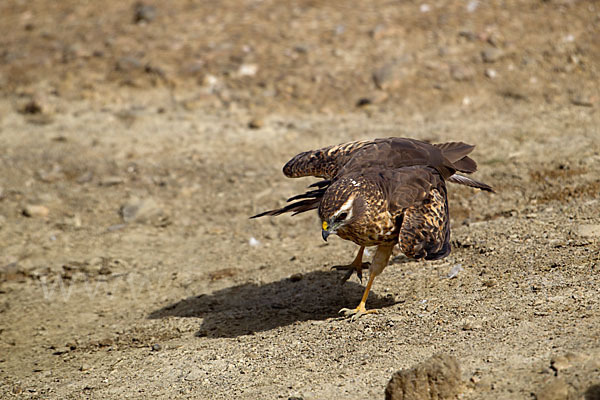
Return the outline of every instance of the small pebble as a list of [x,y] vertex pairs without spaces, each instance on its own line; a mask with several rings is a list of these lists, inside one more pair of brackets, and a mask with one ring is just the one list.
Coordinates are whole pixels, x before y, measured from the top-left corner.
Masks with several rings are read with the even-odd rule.
[[134,23],[146,22],[150,22],[154,20],[156,16],[156,9],[154,6],[146,4],[139,2],[134,5]]
[[162,347],[160,344],[156,343],[152,345],[152,351],[159,351],[163,348]]
[[164,213],[160,205],[152,198],[141,199],[134,197],[120,207],[120,211],[123,221],[127,223],[132,222],[136,222],[141,223],[146,222],[150,222],[163,215]]
[[463,271],[462,264],[455,264],[457,265],[453,266],[449,273],[448,272],[447,278],[450,279],[457,277],[460,272]]
[[577,234],[584,237],[600,237],[600,224],[582,224],[577,227]]
[[300,273],[296,273],[292,275],[291,274],[290,278],[289,278],[291,282],[295,282],[300,281],[303,277],[304,276]]
[[392,61],[375,70],[372,75],[374,83],[379,89],[384,90],[388,90],[397,88],[400,84],[404,75],[404,70],[402,67],[403,63],[396,61]]
[[495,286],[497,283],[494,279],[490,279],[483,282],[483,286],[490,288]]
[[497,61],[498,61],[505,56],[505,54],[503,50],[493,47],[489,47],[485,49],[481,52],[481,54],[482,60],[487,63],[493,63]]
[[255,118],[248,122],[248,127],[252,129],[259,129],[263,127],[264,125],[264,120],[260,118]]
[[452,78],[456,81],[468,81],[473,79],[475,75],[475,71],[472,67],[468,66],[460,65],[453,65],[450,69],[450,73]]
[[489,68],[487,69],[486,69],[484,73],[487,78],[492,79],[496,78],[497,76],[497,71],[493,69]]
[[124,183],[124,181],[122,178],[115,176],[111,176],[113,177],[107,177],[101,180],[100,182],[100,186],[112,186]]
[[44,218],[48,216],[49,214],[49,209],[46,207],[42,205],[26,205],[23,210],[22,212],[24,216],[31,217],[40,217]]
[[568,396],[569,388],[568,384],[561,378],[554,378],[551,382],[547,383],[543,388],[536,393],[536,400],[567,400]]
[[237,72],[239,76],[255,76],[258,70],[258,66],[255,64],[241,64]]

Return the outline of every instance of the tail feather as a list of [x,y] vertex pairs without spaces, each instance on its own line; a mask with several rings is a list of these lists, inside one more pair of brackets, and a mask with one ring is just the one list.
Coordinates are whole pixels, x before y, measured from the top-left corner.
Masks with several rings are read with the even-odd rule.
[[457,170],[466,173],[474,173],[477,169],[477,165],[475,161],[466,155],[471,153],[475,147],[475,146],[460,142],[448,142],[446,143],[436,144],[434,145],[442,150],[444,157],[454,165]]
[[446,180],[449,182],[455,183],[491,192],[495,192],[492,187],[484,183],[462,175],[455,174]]
[[459,160],[471,153],[475,147],[475,146],[467,144],[463,142],[446,142],[448,143],[435,144],[433,145],[441,149],[445,157],[450,161],[454,163]]

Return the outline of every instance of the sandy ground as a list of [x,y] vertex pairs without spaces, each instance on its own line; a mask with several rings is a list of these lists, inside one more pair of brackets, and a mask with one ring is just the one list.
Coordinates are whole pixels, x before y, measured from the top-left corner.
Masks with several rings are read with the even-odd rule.
[[[28,1],[4,0],[0,9],[0,398],[51,398],[354,399],[381,398],[393,371],[411,367],[437,353],[451,354],[460,362],[463,399],[600,399],[600,40],[600,7],[596,1],[497,1],[367,2],[349,6],[337,1],[246,1],[149,3],[136,9],[133,2]],[[324,244],[316,214],[249,221],[248,216],[279,205],[314,181],[285,179],[280,167],[297,152],[355,139],[402,135],[435,142],[459,140],[478,145],[473,155],[480,167],[475,177],[496,187],[492,195],[453,185],[450,189],[453,253],[443,261],[414,262],[397,255],[376,282],[367,305],[382,311],[353,322],[337,316],[338,309],[357,305],[364,288],[355,277],[342,286],[330,266],[351,261],[357,246],[335,238]]]

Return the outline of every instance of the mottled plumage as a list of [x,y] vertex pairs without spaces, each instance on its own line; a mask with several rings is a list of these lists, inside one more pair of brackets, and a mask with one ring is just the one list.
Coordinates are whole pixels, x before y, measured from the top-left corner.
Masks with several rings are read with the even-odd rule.
[[343,239],[350,240],[361,246],[358,256],[350,266],[340,266],[335,268],[355,271],[361,278],[363,249],[367,246],[378,246],[373,262],[369,267],[370,275],[365,293],[359,306],[353,310],[344,309],[344,314],[358,316],[367,313],[364,305],[373,280],[386,266],[393,247],[397,244],[408,257],[432,260],[446,257],[450,252],[450,233],[446,181],[492,191],[490,186],[460,174],[456,172],[472,173],[476,171],[476,162],[467,156],[475,147],[461,142],[453,142],[434,145],[413,139],[399,138],[386,138],[369,141],[356,141],[301,153],[290,160],[283,168],[284,174],[289,177],[317,176],[324,179],[308,187],[315,188],[287,200],[291,203],[282,208],[261,213],[251,218],[269,215],[278,215],[286,212],[299,213],[317,208],[322,222],[322,233],[325,241],[330,234],[336,234]]

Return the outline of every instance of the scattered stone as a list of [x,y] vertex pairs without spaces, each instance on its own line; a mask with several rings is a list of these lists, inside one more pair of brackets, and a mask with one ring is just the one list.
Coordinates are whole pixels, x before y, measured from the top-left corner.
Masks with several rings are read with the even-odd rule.
[[124,222],[128,223],[133,222],[144,223],[153,221],[163,216],[163,210],[153,198],[139,199],[141,198],[133,197],[126,203],[121,206],[120,213]]
[[466,6],[467,12],[471,13],[473,12],[477,9],[479,5],[479,1],[477,0],[470,0]]
[[40,103],[36,100],[35,99],[31,99],[19,106],[18,111],[22,114],[41,114],[42,112],[42,107]]
[[571,102],[573,105],[585,107],[593,107],[595,103],[599,102],[598,101],[598,98],[594,96],[584,93],[578,93],[571,97]]
[[385,400],[408,400],[453,399],[457,397],[461,390],[462,385],[460,368],[456,359],[452,356],[440,354],[442,355],[435,355],[429,359],[408,370],[400,370],[393,375],[386,388],[385,395]]
[[381,67],[375,70],[372,75],[374,83],[379,89],[384,90],[391,90],[397,88],[400,84],[404,75],[404,70],[402,67],[402,61],[392,61],[385,64]]
[[100,186],[111,186],[118,185],[124,183],[124,182],[123,178],[116,176],[110,176],[112,177],[108,177],[104,178],[99,182]]
[[143,63],[138,59],[131,56],[122,57],[116,62],[115,67],[117,71],[122,71],[124,72],[136,70],[140,70],[144,69]]
[[570,361],[568,357],[564,355],[559,355],[561,356],[556,356],[551,359],[551,369],[552,369],[557,373],[562,370],[568,369],[571,365]]
[[258,65],[254,64],[241,64],[237,72],[238,76],[244,77],[245,76],[255,76],[258,70]]
[[154,6],[145,4],[141,2],[137,2],[134,7],[134,23],[139,23],[144,22],[148,23],[154,20],[156,16],[156,9]]
[[160,344],[156,343],[152,345],[152,351],[159,351],[163,348],[162,347]]
[[300,273],[294,273],[296,274],[292,274],[289,279],[290,279],[291,282],[296,282],[300,281],[303,277],[304,276]]
[[42,95],[38,96],[37,95],[33,97],[26,97],[17,102],[16,110],[24,116],[28,122],[39,125],[45,125],[53,122],[55,110],[48,98]]
[[452,65],[450,68],[450,72],[452,79],[459,82],[464,81],[469,81],[473,79],[476,73],[473,67],[462,65]]
[[481,54],[482,60],[486,63],[493,63],[500,60],[501,59],[505,56],[505,52],[502,50],[498,48],[493,47],[489,47],[485,49],[481,52]]
[[253,118],[250,122],[249,120],[248,127],[251,129],[259,129],[263,127],[264,125],[264,120],[261,118]]
[[493,69],[489,68],[485,70],[484,73],[487,78],[493,79],[497,77],[497,71]]
[[453,266],[447,276],[448,279],[452,279],[458,276],[458,275],[462,270],[463,272],[462,263],[461,265],[460,263]]
[[23,210],[22,212],[24,216],[31,217],[40,217],[44,218],[48,216],[49,214],[49,209],[46,207],[42,205],[26,205]]
[[197,381],[205,378],[207,374],[203,373],[200,369],[194,369],[187,374],[184,379],[187,381]]
[[103,339],[98,341],[98,346],[101,347],[108,347],[112,345],[113,345],[113,340],[110,338],[105,338]]
[[569,386],[563,379],[559,378],[553,378],[553,380],[545,385],[545,386],[536,393],[536,400],[567,400],[569,392]]
[[388,96],[387,92],[381,91],[375,91],[374,93],[369,96],[360,98],[357,102],[356,105],[358,107],[364,107],[369,105],[382,103],[387,100]]
[[260,241],[253,237],[252,236],[249,240],[249,245],[252,247],[258,247],[260,245]]
[[79,184],[83,184],[91,181],[93,177],[93,172],[91,171],[88,171],[84,172],[77,177],[75,181]]
[[499,91],[499,94],[504,97],[515,100],[524,101],[528,99],[528,95],[519,88],[515,87],[507,87]]
[[583,224],[577,227],[577,234],[584,237],[600,237],[600,224]]
[[394,34],[394,29],[390,27],[383,24],[379,24],[372,29],[369,33],[372,39],[376,40],[380,40],[386,37],[390,36]]
[[79,369],[79,370],[83,372],[83,371],[87,371],[91,368],[89,364],[82,364]]
[[497,283],[496,280],[492,279],[488,279],[490,280],[486,280],[483,282],[483,286],[486,287],[490,288],[496,286]]
[[239,271],[237,269],[233,268],[224,268],[209,273],[208,276],[211,281],[214,281],[222,279],[227,278],[233,277],[237,275]]
[[464,331],[471,331],[481,329],[482,327],[481,323],[475,320],[471,319],[468,319],[462,323],[461,329]]
[[107,231],[110,232],[116,231],[124,228],[125,226],[126,228],[126,224],[114,224],[116,225],[112,225],[107,228]]
[[58,181],[64,178],[64,175],[60,166],[61,165],[54,164],[52,169],[48,171],[40,169],[36,172],[39,179],[43,182],[50,183]]
[[585,392],[584,399],[587,400],[600,400],[600,384],[595,384],[589,387],[588,387],[586,391]]

